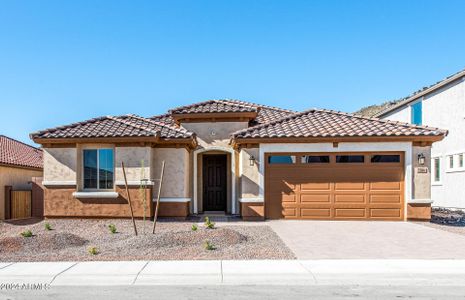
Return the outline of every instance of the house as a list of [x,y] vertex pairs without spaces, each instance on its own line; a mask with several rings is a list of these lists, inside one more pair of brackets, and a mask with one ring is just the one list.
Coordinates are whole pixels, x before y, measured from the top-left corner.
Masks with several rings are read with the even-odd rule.
[[463,132],[465,125],[465,69],[454,75],[423,89],[408,97],[394,106],[375,115],[379,118],[411,123],[420,125],[425,124],[447,129],[449,133],[445,139],[434,144],[431,151],[432,168],[431,199],[425,199],[425,201],[433,202],[434,206],[465,209],[465,195],[462,186],[465,181],[465,167],[464,163],[465,147],[465,136]]
[[[261,220],[265,218],[358,220],[405,220],[409,218],[429,219],[431,205],[421,200],[430,197],[430,173],[422,171],[429,168],[430,161],[417,160],[417,153],[429,157],[432,143],[442,140],[447,132],[440,129],[361,117],[334,111],[315,109],[297,113],[289,110],[235,100],[211,100],[172,109],[167,114],[147,118],[134,115],[106,116],[32,133],[30,138],[43,146],[44,156],[45,217],[129,217],[121,163],[124,162],[135,215],[139,217],[150,216],[154,214],[153,200],[157,195],[162,160],[167,163],[161,192],[160,217],[185,217],[189,215],[216,212],[242,216],[246,220]],[[147,184],[147,188],[141,188],[141,179]]]
[[5,136],[0,134],[0,220],[9,219],[11,216],[11,205],[10,196],[12,190],[31,190],[31,182],[34,177],[41,177],[43,171],[42,154],[41,150]]

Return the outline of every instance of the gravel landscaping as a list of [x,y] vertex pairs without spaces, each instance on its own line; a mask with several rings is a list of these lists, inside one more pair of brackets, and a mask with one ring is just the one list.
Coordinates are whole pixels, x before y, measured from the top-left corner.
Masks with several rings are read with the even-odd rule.
[[465,235],[465,212],[458,210],[452,210],[444,208],[433,208],[432,211],[431,222],[416,222],[419,224],[449,232],[458,234]]
[[[199,229],[192,231],[192,222],[172,222],[162,221],[157,224],[156,234],[151,235],[152,223],[147,221],[144,234],[143,221],[137,221],[139,236],[134,235],[131,220],[119,220],[57,219],[32,222],[32,220],[13,223],[0,223],[0,261],[67,261],[100,260],[184,260],[207,259],[295,259],[294,255],[273,230],[268,225],[228,225],[224,223],[218,225],[213,229],[206,229],[203,223],[196,223]],[[115,224],[118,233],[112,234],[109,229],[108,224]],[[29,230],[33,233],[33,237],[24,237],[20,234]],[[204,243],[208,240],[215,250],[207,250]],[[93,255],[88,252],[93,246],[99,254]],[[45,223],[50,223],[52,230],[45,230]]]

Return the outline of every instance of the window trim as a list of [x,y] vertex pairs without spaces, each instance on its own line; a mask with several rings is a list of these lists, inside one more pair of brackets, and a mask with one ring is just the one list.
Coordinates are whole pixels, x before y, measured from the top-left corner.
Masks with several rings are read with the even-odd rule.
[[[115,155],[115,151],[114,147],[110,146],[99,146],[101,147],[93,146],[89,146],[87,147],[83,147],[81,150],[81,183],[82,188],[81,190],[85,192],[107,192],[114,191],[116,187],[116,178]],[[100,178],[99,171],[98,173],[99,167],[100,157],[99,150],[111,150],[113,154],[113,187],[110,189],[101,189],[99,188],[100,184],[99,176]],[[97,188],[85,188],[84,181],[85,181],[84,174],[85,171],[84,162],[85,157],[83,152],[87,150],[96,150],[97,152]]]
[[[369,158],[367,161],[365,153],[364,155],[363,153],[360,154],[336,154],[335,157],[335,161],[333,161],[337,164],[364,164],[369,162],[370,160]],[[361,162],[348,162],[350,161],[344,162],[338,162],[338,157],[342,157],[343,156],[358,156],[363,158],[363,161]]]
[[[298,155],[294,154],[272,154],[268,156],[266,160],[268,165],[294,165],[298,163]],[[289,157],[290,157],[292,162],[288,163],[284,162],[271,162],[270,160],[272,156]]]
[[[441,156],[431,157],[431,162],[432,170],[431,175],[432,173],[431,180],[431,184],[434,185],[438,185],[436,186],[442,185],[442,161]],[[436,179],[436,159],[439,163],[439,179],[437,182]]]
[[[410,123],[418,126],[422,126],[423,122],[423,98],[422,96],[419,100],[414,102],[415,103],[410,104]],[[416,105],[420,105],[420,124],[415,123],[414,120],[414,106]]]

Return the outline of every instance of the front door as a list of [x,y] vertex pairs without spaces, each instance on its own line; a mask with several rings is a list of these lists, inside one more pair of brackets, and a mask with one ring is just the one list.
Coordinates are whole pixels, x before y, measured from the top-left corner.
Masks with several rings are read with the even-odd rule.
[[203,155],[203,211],[226,211],[227,187],[226,183],[227,179],[227,155]]

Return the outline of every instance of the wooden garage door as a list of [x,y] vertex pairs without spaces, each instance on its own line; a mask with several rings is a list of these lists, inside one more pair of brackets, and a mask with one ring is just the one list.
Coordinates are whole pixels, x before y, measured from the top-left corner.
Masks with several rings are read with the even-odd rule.
[[404,192],[404,160],[403,153],[393,152],[362,153],[298,153],[278,154],[268,153],[264,156],[266,160],[265,181],[265,203],[266,217],[272,219],[307,219],[374,220],[404,220],[404,210],[403,198]]

